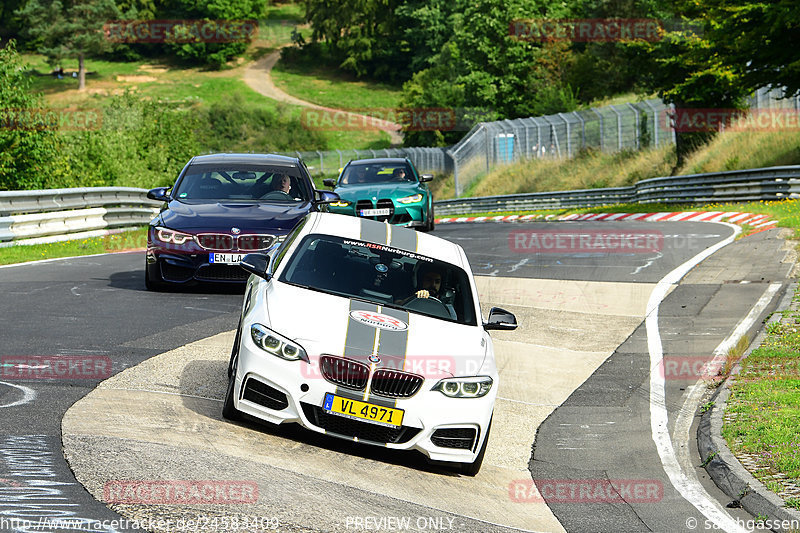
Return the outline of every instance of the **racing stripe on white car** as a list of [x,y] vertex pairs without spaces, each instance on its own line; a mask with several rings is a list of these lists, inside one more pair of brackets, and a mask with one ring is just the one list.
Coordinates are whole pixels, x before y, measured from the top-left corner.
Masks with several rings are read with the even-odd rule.
[[391,235],[390,245],[397,248],[410,251],[417,251],[417,236],[418,234],[416,230],[411,230],[403,228],[392,228]]
[[[379,330],[379,340],[377,354],[382,360],[377,366],[378,368],[383,367],[395,370],[404,370],[407,351],[408,332],[409,326],[404,329],[396,331],[388,330]],[[409,314],[404,311],[388,308],[381,308],[382,313],[397,319],[409,325]],[[396,400],[388,400],[392,407],[396,406]],[[370,395],[370,401],[374,401],[376,397]]]
[[[395,370],[403,370],[405,364],[408,335],[408,326],[409,316],[407,312],[366,303],[361,301],[351,300],[350,311],[366,311],[372,313],[386,315],[401,321],[407,326],[402,329],[393,330],[370,326],[350,317],[348,324],[343,355],[348,358],[365,364],[371,367],[372,371],[377,368],[387,368]],[[370,391],[371,380],[366,389],[360,394],[348,389],[337,388],[337,393],[346,397],[389,407],[396,406],[396,400],[374,395]]]
[[360,226],[360,239],[364,241],[387,245],[389,241],[389,237],[388,235],[390,226],[387,224],[365,219],[362,219]]
[[[355,320],[351,316],[348,321],[343,356],[371,367],[372,363],[369,359],[379,344],[379,337],[381,330]],[[338,386],[335,394],[351,399],[370,402],[381,406],[394,407],[394,401],[374,396],[368,396],[367,391],[359,392]],[[380,307],[377,305],[351,299],[349,311],[366,311],[372,313],[380,313]]]

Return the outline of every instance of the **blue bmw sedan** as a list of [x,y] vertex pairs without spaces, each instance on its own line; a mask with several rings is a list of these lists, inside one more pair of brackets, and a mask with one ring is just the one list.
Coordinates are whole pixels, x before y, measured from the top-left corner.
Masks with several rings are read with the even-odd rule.
[[304,162],[296,158],[267,154],[211,154],[192,158],[179,175],[173,187],[162,187],[149,190],[148,198],[165,202],[159,213],[149,224],[145,274],[145,285],[150,290],[163,289],[170,285],[187,285],[203,282],[243,283],[249,275],[239,267],[239,262],[246,253],[265,251],[279,244],[296,223],[311,211],[328,209],[326,204],[339,198],[333,192],[316,190]]

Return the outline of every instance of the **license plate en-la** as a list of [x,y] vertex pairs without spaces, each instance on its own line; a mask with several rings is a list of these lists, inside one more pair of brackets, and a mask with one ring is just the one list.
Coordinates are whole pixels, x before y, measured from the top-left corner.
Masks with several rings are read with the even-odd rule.
[[210,253],[209,256],[209,263],[224,264],[239,264],[240,262],[246,254],[234,253],[235,254],[227,253]]
[[326,412],[390,427],[397,427],[401,426],[404,413],[403,410],[394,408],[381,406],[360,401],[337,396],[331,393],[326,393],[324,401],[323,408]]

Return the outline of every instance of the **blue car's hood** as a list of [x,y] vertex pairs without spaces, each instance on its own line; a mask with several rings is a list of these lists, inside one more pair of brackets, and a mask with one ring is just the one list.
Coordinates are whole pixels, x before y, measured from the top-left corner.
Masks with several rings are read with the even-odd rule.
[[161,221],[166,227],[177,230],[196,231],[216,231],[229,232],[234,225],[244,233],[278,230],[288,231],[304,216],[311,210],[312,203],[308,202],[286,204],[270,203],[240,202],[187,203],[176,200],[172,200],[161,213]]
[[370,184],[342,186],[335,188],[334,192],[340,195],[341,198],[351,200],[365,198],[400,198],[419,193],[424,193],[424,189],[417,183],[410,182],[408,183],[374,183]]

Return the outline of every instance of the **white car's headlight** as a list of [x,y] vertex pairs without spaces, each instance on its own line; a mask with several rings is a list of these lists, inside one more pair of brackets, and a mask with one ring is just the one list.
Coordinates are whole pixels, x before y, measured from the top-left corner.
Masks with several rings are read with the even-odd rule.
[[449,397],[458,398],[476,398],[485,396],[490,391],[493,384],[492,378],[488,376],[478,376],[474,377],[452,378],[446,378],[439,381],[431,390],[439,391]]
[[193,239],[193,235],[188,234],[162,227],[156,227],[156,235],[157,239],[163,242],[172,244],[181,245]]
[[260,348],[276,356],[290,361],[299,360],[310,361],[306,351],[298,344],[277,333],[261,324],[255,323],[250,328],[251,337],[254,343]]
[[409,204],[418,202],[422,200],[423,196],[422,194],[416,194],[414,195],[398,199],[398,203],[399,202],[403,204]]

